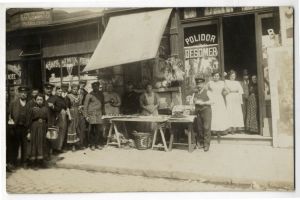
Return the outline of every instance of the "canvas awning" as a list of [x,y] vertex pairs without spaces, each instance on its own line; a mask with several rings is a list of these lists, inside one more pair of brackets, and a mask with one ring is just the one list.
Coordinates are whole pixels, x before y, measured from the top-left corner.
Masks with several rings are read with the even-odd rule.
[[108,67],[145,60],[155,58],[160,44],[161,39],[166,27],[172,9],[163,9],[161,10],[144,12],[112,17],[110,19],[104,33],[91,58],[87,65],[83,71],[89,71]]

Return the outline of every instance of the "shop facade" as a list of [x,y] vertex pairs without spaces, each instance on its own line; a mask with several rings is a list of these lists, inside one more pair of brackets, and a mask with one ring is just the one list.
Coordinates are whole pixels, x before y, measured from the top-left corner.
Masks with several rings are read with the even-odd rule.
[[101,20],[102,13],[88,13],[83,16],[68,16],[64,12],[51,9],[47,10],[43,9],[26,9],[15,13],[8,18],[6,40],[7,85],[12,99],[16,93],[17,89],[20,84],[25,84],[32,88],[36,88],[42,90],[44,83],[51,83],[55,85],[63,83],[78,83],[78,81],[84,79],[90,82],[98,78],[96,73],[81,74],[82,69],[86,65],[98,42],[103,31]]
[[[152,26],[163,30],[153,41],[151,47],[156,51],[155,55],[143,58],[147,52],[133,51],[134,41],[140,39],[149,42],[152,32],[145,33],[141,32],[141,38],[132,38],[126,46],[124,56],[125,61],[117,62],[123,55],[108,59],[116,63],[99,69],[85,71],[85,67],[94,56],[97,60],[97,49],[106,30],[111,28],[110,18],[115,18],[116,24],[123,17],[135,14],[150,19],[156,17],[152,12],[166,9],[141,8],[133,9],[107,9],[100,15],[89,18],[62,24],[51,22],[53,15],[41,14],[40,22],[23,29],[7,32],[7,68],[8,84],[14,91],[20,83],[24,83],[32,87],[41,88],[43,82],[49,82],[54,84],[69,83],[76,83],[80,80],[87,80],[88,84],[95,80],[113,83],[117,92],[122,93],[126,82],[131,81],[135,84],[137,91],[141,92],[145,83],[150,81],[160,96],[160,110],[169,110],[175,105],[187,104],[186,100],[192,93],[195,85],[194,78],[198,76],[203,76],[208,80],[212,71],[217,70],[224,72],[234,69],[237,73],[240,81],[242,72],[246,69],[250,75],[257,75],[259,90],[259,120],[260,126],[259,135],[275,146],[289,146],[293,145],[293,116],[293,9],[289,7],[238,7],[234,8],[172,8],[165,18],[165,23],[159,27]],[[127,30],[127,34],[138,32],[139,24],[135,24],[133,30]],[[288,140],[285,145],[281,145],[280,135]],[[112,28],[117,28],[115,38],[123,32],[117,26]],[[126,53],[132,55],[132,60],[126,60]],[[119,42],[120,47],[124,47],[125,43]],[[109,46],[105,49],[116,49]]]

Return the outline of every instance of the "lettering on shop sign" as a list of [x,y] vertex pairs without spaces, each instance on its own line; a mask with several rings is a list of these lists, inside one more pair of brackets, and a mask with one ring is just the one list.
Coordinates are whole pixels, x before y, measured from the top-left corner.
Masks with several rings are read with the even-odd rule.
[[192,45],[192,44],[201,42],[202,43],[215,43],[216,41],[216,35],[212,34],[196,34],[198,35],[194,35],[186,37],[185,40],[186,45]]
[[207,57],[217,57],[218,55],[218,50],[217,45],[209,45],[205,46],[201,46],[187,47],[185,49],[185,58],[188,59],[198,58]]
[[13,74],[7,74],[7,79],[10,80],[16,80],[17,78],[17,74],[11,73]]

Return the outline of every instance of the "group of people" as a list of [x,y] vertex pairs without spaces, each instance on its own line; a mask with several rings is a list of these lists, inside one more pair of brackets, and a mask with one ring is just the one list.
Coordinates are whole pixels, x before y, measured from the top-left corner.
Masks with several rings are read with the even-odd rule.
[[208,151],[210,142],[211,132],[221,135],[229,133],[233,134],[238,133],[243,130],[245,130],[250,133],[258,133],[259,128],[258,124],[258,107],[257,102],[258,96],[256,75],[252,75],[250,81],[247,71],[243,71],[243,81],[237,81],[236,79],[237,75],[235,71],[231,70],[228,75],[228,79],[221,80],[220,72],[217,71],[212,73],[212,80],[205,84],[205,79],[201,78],[196,78],[195,80],[198,90],[194,95],[193,102],[195,105],[195,111],[197,115],[196,124],[198,134],[197,135],[197,145],[203,146],[205,151]]
[[[103,119],[103,115],[117,115],[121,114],[128,115],[140,113],[143,115],[158,115],[159,98],[155,92],[153,92],[151,84],[147,84],[144,93],[140,94],[133,90],[133,85],[130,81],[126,85],[126,90],[121,98],[110,83],[106,85],[106,90],[103,92],[103,85],[98,81],[92,83],[92,91],[88,93],[85,89],[86,81],[80,81],[79,84],[64,84],[57,86],[50,84],[44,84],[43,94],[37,89],[32,89],[30,97],[28,97],[29,89],[25,86],[19,86],[19,97],[10,103],[7,112],[8,125],[7,138],[7,161],[9,166],[16,166],[18,156],[19,148],[21,148],[21,165],[25,167],[29,164],[37,167],[41,166],[47,167],[47,160],[51,160],[51,156],[70,150],[89,148],[94,151],[96,149],[101,150],[105,142],[106,131]],[[257,83],[255,74],[252,76],[250,81],[247,73],[243,73],[243,81],[236,81],[236,72],[232,70],[229,73],[229,78],[224,81],[220,79],[220,73],[215,71],[212,75],[212,80],[207,83],[201,78],[197,78],[196,82],[198,90],[194,95],[193,101],[197,117],[196,121],[197,133],[196,137],[199,145],[204,147],[205,152],[209,149],[211,131],[219,133],[229,132],[234,133],[243,130],[258,133]],[[151,132],[153,124],[148,124]]]
[[20,163],[17,162],[19,147],[21,150],[21,161],[20,165],[24,167],[31,165],[35,167],[47,167],[47,162],[54,156],[69,150],[83,149],[88,147],[92,150],[101,149],[105,143],[103,122],[102,115],[132,114],[141,113],[145,115],[157,114],[158,98],[153,92],[150,84],[147,85],[146,92],[141,95],[133,90],[133,84],[129,81],[126,86],[126,91],[121,98],[117,93],[113,91],[113,84],[106,84],[106,91],[103,91],[103,85],[98,81],[92,83],[92,91],[89,93],[85,90],[86,82],[81,80],[78,84],[72,84],[71,86],[64,84],[57,86],[50,84],[45,84],[42,93],[37,89],[32,89],[29,97],[29,88],[25,86],[18,87],[19,97],[9,103],[7,110],[7,164],[12,168]]

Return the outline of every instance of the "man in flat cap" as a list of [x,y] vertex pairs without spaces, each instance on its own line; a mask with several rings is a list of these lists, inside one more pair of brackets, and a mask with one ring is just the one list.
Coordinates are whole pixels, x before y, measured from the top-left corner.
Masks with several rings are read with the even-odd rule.
[[92,83],[92,88],[93,90],[88,94],[86,96],[84,103],[84,115],[86,119],[89,124],[89,142],[91,150],[95,150],[95,148],[100,149],[101,151],[102,148],[99,143],[103,143],[102,128],[103,121],[102,120],[102,116],[104,113],[104,97],[103,93],[99,90],[100,88],[100,83],[97,81]]
[[27,113],[27,97],[29,89],[27,86],[20,86],[18,89],[19,97],[9,105],[9,120],[10,124],[13,124],[13,141],[14,141],[12,145],[12,165],[16,166],[17,162],[18,154],[20,146],[21,148],[21,164],[25,169],[27,166],[26,158],[27,142],[27,129],[26,125]]
[[197,147],[200,148],[203,146],[205,152],[209,150],[211,137],[211,121],[212,115],[211,106],[212,102],[209,97],[208,91],[205,84],[205,79],[203,78],[195,78],[196,85],[197,89],[197,92],[195,92],[193,101],[195,105],[195,112],[197,116],[196,120],[197,126],[197,131],[196,135]]

